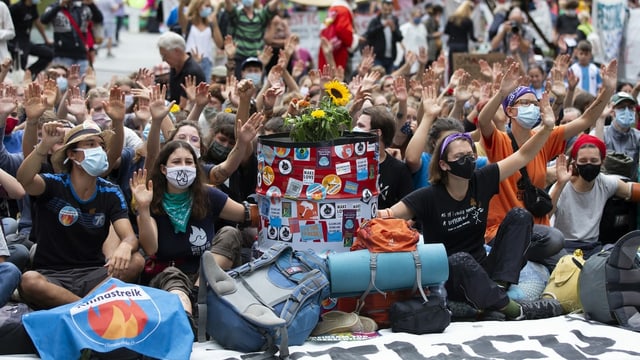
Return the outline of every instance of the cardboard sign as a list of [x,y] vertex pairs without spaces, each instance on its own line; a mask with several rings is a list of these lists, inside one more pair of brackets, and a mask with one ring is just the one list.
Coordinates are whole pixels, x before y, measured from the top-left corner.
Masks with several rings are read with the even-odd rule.
[[[482,59],[488,62],[490,66],[497,62],[503,62],[507,56],[503,53],[474,54],[464,53],[453,53],[453,67],[454,71],[461,68],[468,72],[471,76],[472,79],[482,79],[486,78],[480,73],[480,67],[478,62]],[[484,80],[490,80],[489,78]]]

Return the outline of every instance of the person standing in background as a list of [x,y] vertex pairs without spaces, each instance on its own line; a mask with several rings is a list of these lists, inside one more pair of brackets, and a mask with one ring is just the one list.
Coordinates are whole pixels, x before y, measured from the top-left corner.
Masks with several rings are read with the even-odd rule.
[[[342,0],[334,0],[329,8],[324,22],[324,26],[320,33],[320,37],[328,40],[331,45],[333,58],[336,67],[341,67],[347,70],[347,64],[349,57],[349,53],[355,51],[359,44],[359,39],[354,27],[354,20],[349,1]],[[329,62],[324,55],[322,49],[319,49],[318,69],[322,69]]]
[[[21,0],[9,7],[9,9],[14,26],[15,32],[15,37],[8,45],[14,59],[18,59],[21,69],[27,70],[28,55],[37,56],[39,59],[28,68],[31,72],[32,78],[36,77],[38,73],[45,69],[53,57],[52,42],[47,35],[44,27],[40,21],[37,6],[40,0]],[[44,39],[44,44],[35,44],[31,42],[31,31],[33,24]]]
[[7,58],[12,58],[8,48],[8,41],[13,39],[15,36],[15,32],[9,9],[3,1],[0,5],[0,62]]

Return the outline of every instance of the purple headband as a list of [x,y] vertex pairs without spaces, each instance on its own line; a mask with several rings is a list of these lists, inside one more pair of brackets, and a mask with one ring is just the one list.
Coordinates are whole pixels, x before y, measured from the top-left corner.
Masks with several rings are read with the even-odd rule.
[[507,108],[507,107],[512,106],[516,101],[518,99],[524,95],[529,93],[535,95],[535,94],[531,88],[524,86],[519,86],[515,89],[503,100],[502,105],[504,111],[506,112]]
[[450,143],[456,140],[461,139],[468,141],[472,147],[473,149],[474,147],[474,143],[471,137],[466,133],[455,133],[448,135],[443,141],[440,152],[441,159],[443,155]]

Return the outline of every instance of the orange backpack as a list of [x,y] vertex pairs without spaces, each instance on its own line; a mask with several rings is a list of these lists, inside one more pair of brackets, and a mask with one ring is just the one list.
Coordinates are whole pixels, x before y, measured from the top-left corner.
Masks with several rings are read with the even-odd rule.
[[363,223],[357,231],[357,237],[354,241],[350,249],[352,251],[366,249],[373,253],[394,252],[408,252],[416,250],[419,239],[419,234],[417,230],[410,227],[408,222],[402,219],[388,218],[375,218]]

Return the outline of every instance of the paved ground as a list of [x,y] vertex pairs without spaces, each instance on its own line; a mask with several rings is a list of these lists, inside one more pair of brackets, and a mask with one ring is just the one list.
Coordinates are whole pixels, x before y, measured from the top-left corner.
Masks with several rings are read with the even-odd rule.
[[152,68],[155,65],[161,62],[156,43],[160,34],[140,33],[121,31],[119,45],[112,50],[114,57],[107,57],[107,53],[106,49],[99,49],[97,58],[94,65],[97,72],[98,84],[101,85],[108,83],[112,76],[126,76],[142,67]]

